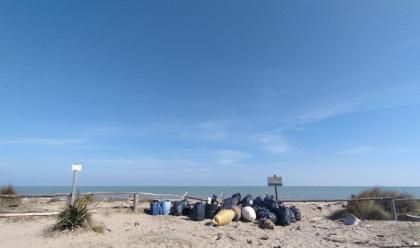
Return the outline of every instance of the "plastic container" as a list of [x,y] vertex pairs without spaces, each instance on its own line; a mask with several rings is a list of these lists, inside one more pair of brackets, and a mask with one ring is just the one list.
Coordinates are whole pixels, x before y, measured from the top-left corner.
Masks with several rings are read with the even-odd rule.
[[169,214],[171,210],[171,206],[172,206],[171,202],[166,200],[167,201],[162,201],[160,205],[161,205],[162,213],[164,215],[169,215]]
[[159,201],[152,201],[150,204],[150,214],[153,215],[158,215],[162,214],[162,209],[160,204]]
[[205,216],[205,208],[203,204],[204,203],[199,202],[195,204],[193,208],[193,220],[200,221],[204,220]]

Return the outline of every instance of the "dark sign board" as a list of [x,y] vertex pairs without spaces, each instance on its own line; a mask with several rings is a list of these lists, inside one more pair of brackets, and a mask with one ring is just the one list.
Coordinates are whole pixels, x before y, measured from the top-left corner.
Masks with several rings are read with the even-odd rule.
[[278,177],[274,175],[275,176],[269,177],[268,178],[268,186],[283,186],[282,181],[282,177]]

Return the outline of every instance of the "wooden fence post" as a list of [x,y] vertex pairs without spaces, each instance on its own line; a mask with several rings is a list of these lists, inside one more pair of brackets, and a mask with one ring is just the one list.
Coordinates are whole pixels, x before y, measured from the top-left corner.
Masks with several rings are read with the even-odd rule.
[[134,194],[133,203],[133,211],[136,212],[137,212],[138,205],[139,201],[139,194],[137,193]]
[[390,205],[391,209],[392,217],[393,220],[397,221],[397,213],[395,205],[395,203],[394,199],[390,199]]

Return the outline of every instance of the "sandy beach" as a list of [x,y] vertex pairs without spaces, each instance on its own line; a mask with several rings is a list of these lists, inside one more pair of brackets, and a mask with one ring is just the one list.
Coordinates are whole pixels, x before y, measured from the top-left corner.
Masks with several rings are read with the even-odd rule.
[[[152,216],[145,214],[143,210],[148,208],[148,203],[142,203],[138,213],[133,213],[129,207],[130,201],[118,201],[114,202],[95,202],[89,207],[97,212],[93,214],[93,223],[105,225],[104,233],[97,233],[93,231],[79,230],[71,232],[49,232],[56,220],[55,216],[41,217],[24,217],[0,218],[0,247],[4,248],[39,247],[76,247],[80,248],[89,247],[180,247],[390,247],[414,245],[420,243],[420,223],[410,222],[380,221],[363,221],[359,226],[347,226],[339,221],[330,220],[325,217],[334,211],[343,207],[343,202],[329,203],[301,203],[293,204],[301,209],[303,216],[302,220],[286,227],[276,226],[274,230],[265,230],[258,227],[258,222],[233,222],[226,226],[214,227],[210,225],[211,220],[193,221],[185,216]],[[38,200],[24,203],[26,210],[33,209],[48,211],[57,211],[63,206],[64,202],[50,202]]]

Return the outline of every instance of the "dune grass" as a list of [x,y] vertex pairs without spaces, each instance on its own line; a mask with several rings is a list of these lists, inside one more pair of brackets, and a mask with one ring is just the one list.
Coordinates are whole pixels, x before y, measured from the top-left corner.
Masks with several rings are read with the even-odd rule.
[[91,204],[95,202],[96,201],[96,197],[92,194],[89,194],[85,195],[81,198],[87,202],[87,204]]
[[[17,206],[20,205],[21,201],[21,199],[19,198],[0,198],[0,206],[3,207]],[[7,185],[0,188],[0,195],[16,195],[17,193],[17,192],[14,186],[10,184]]]
[[14,187],[14,186],[10,184],[5,186],[4,186],[0,188],[0,195],[13,195],[17,194],[17,192]]
[[[333,213],[330,217],[331,219],[335,219],[343,216],[348,213],[353,214],[359,218],[367,220],[387,220],[391,219],[391,206],[389,200],[373,200],[355,201],[350,200],[347,205],[345,210],[340,212]],[[381,188],[374,188],[367,190],[363,191],[354,196],[353,199],[368,198],[377,198],[381,197],[385,198],[404,199],[411,199],[414,197],[411,195],[406,193],[394,191],[379,189]],[[412,213],[416,213],[419,209],[419,204],[414,201],[395,201],[395,206],[398,214]]]

